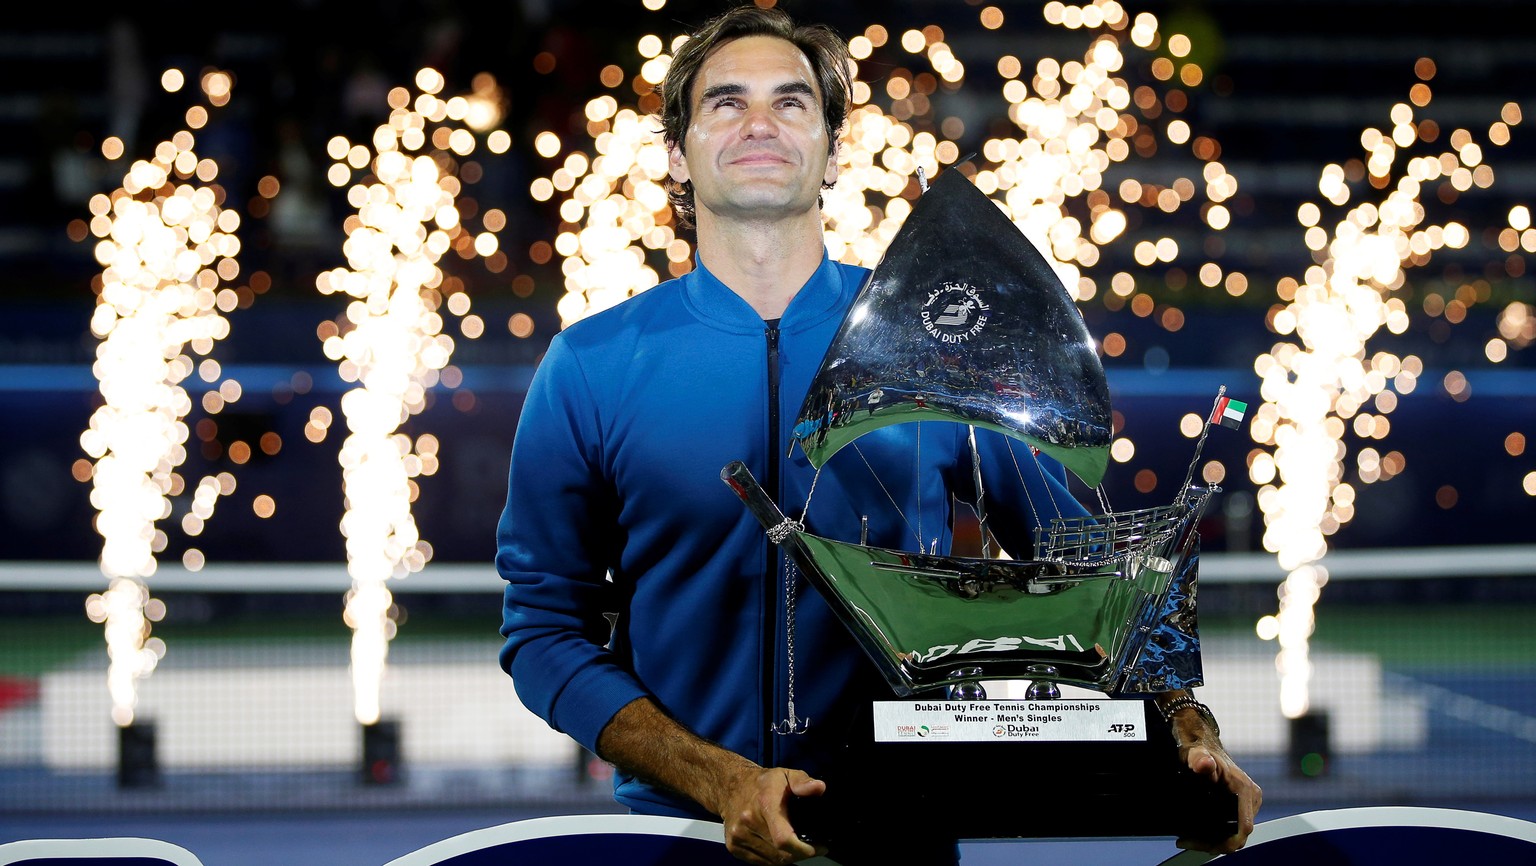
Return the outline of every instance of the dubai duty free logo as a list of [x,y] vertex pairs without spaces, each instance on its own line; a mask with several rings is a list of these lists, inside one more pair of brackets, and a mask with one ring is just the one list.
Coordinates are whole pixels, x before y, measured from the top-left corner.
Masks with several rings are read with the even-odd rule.
[[947,344],[965,342],[980,333],[987,323],[990,313],[990,305],[986,303],[977,289],[963,282],[946,281],[928,295],[922,307],[921,318],[924,329],[929,335]]

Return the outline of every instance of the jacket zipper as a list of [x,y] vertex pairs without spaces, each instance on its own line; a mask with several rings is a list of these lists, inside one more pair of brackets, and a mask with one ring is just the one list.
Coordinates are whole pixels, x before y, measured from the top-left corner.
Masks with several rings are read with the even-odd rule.
[[[776,738],[773,731],[776,697],[776,679],[779,612],[778,608],[779,558],[777,545],[767,541],[767,565],[763,590],[764,609],[769,619],[763,651],[763,727],[765,766],[777,766]],[[768,445],[765,487],[778,503],[783,501],[780,487],[779,430],[779,345],[780,331],[775,321],[767,325],[764,331],[767,349],[768,413]]]

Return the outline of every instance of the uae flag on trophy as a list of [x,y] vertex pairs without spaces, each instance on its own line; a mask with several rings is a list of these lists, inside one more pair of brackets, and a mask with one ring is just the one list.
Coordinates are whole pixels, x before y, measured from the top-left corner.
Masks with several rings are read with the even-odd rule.
[[1218,398],[1209,422],[1233,429],[1239,428],[1247,408],[1247,404],[1223,396]]

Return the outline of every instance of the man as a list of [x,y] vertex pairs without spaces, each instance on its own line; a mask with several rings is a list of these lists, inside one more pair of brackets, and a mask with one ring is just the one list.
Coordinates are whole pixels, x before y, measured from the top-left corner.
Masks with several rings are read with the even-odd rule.
[[[787,820],[790,799],[824,794],[823,772],[861,705],[890,693],[823,601],[803,586],[786,591],[784,559],[718,476],[724,464],[743,459],[785,510],[808,499],[814,475],[802,453],[786,454],[791,426],[827,345],[868,272],[827,260],[818,194],[837,179],[836,137],[849,111],[848,55],[843,41],[825,27],[798,27],[782,12],[749,6],[731,10],[706,26],[677,52],[662,91],[674,209],[697,227],[697,269],[571,327],[554,339],[529,391],[514,445],[507,507],[498,530],[498,569],[507,580],[502,661],[526,706],[617,767],[616,799],[637,812],[723,819],[730,851],[748,863],[786,863],[814,855]],[[972,476],[963,426],[929,424],[883,428],[833,458],[816,480],[816,502],[803,517],[810,530],[832,537],[855,538],[867,516],[869,544],[948,550],[950,496],[965,491]],[[1172,719],[1191,767],[1247,796],[1244,830],[1226,846],[1238,846],[1250,828],[1258,789],[1230,762],[1204,717],[1186,708]],[[1032,517],[1023,497],[988,503],[1006,544],[1025,550]],[[1057,465],[1030,482],[1035,502],[1072,503]],[[1018,485],[1008,439],[986,433],[980,447]],[[832,853],[850,863],[860,851]]]

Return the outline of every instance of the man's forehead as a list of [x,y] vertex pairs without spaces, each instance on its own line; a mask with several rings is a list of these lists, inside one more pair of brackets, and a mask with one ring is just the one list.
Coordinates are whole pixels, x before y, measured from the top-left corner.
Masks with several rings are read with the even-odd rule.
[[714,90],[723,86],[738,85],[745,91],[750,84],[781,92],[788,83],[801,83],[808,86],[813,96],[820,97],[819,89],[810,61],[800,49],[789,41],[770,35],[752,35],[732,39],[714,48],[702,63],[693,83],[693,96],[696,102],[707,89]]

